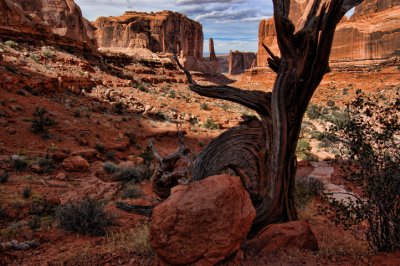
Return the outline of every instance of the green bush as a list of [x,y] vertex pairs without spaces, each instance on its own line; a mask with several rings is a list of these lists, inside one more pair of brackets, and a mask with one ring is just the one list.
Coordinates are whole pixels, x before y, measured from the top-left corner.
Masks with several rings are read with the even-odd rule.
[[50,158],[39,158],[37,161],[37,162],[41,168],[43,173],[47,173],[52,172],[55,168],[56,166],[54,160]]
[[378,250],[388,252],[400,249],[400,143],[398,136],[400,136],[400,94],[398,90],[389,102],[382,102],[378,95],[369,97],[357,90],[357,98],[347,107],[348,123],[338,123],[331,128],[330,132],[335,140],[342,145],[342,159],[351,164],[352,171],[345,171],[347,178],[363,187],[363,198],[357,198],[348,205],[344,205],[337,202],[332,203],[336,213],[336,222],[349,226],[366,220],[369,224],[369,229],[367,233],[367,238],[370,244]]
[[35,230],[40,229],[41,225],[41,218],[38,216],[34,216],[29,220],[28,225],[32,230]]
[[295,197],[295,201],[296,207],[300,209],[304,209],[312,199],[322,194],[324,187],[324,186],[321,180],[310,178],[306,179],[302,179],[296,180]]
[[219,125],[211,119],[207,119],[204,124],[204,127],[208,129],[214,130],[219,129]]
[[81,201],[73,203],[68,203],[65,205],[59,206],[56,211],[56,218],[60,227],[67,231],[76,232],[85,235],[91,235],[98,236],[106,234],[106,227],[113,225],[114,221],[113,217],[108,214],[104,211],[104,203],[95,200],[90,198],[86,198]]
[[309,118],[310,119],[312,120],[320,118],[321,114],[321,108],[314,104],[310,104],[307,109],[306,113]]
[[8,40],[4,42],[5,45],[14,49],[18,48],[19,46],[17,43],[11,40]]
[[47,115],[48,111],[44,108],[41,108],[37,107],[34,112],[33,115],[33,119],[31,120],[32,124],[31,126],[32,130],[35,134],[46,133],[47,133],[47,127],[54,125],[55,123],[54,119],[53,119]]
[[296,152],[296,156],[301,159],[304,160],[308,157],[311,156],[311,151],[312,149],[310,144],[307,140],[303,139],[299,139],[298,144],[297,142]]

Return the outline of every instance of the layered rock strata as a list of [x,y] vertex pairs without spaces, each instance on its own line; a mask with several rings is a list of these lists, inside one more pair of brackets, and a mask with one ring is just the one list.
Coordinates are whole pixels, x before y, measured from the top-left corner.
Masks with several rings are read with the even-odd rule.
[[257,54],[250,52],[231,51],[229,57],[229,74],[232,75],[236,75],[244,73],[247,69],[249,69],[255,64],[254,61],[257,60]]
[[94,38],[94,33],[88,21],[83,18],[80,8],[71,0],[0,0],[0,36],[4,39],[15,39],[25,41],[43,41],[48,44],[72,47],[78,50],[93,50],[97,49],[96,41]]
[[[385,59],[400,54],[400,0],[368,0],[356,7],[354,14],[349,18],[345,18],[339,23],[337,27],[331,54],[331,61],[351,61],[366,60]],[[259,27],[259,45],[257,61],[258,66],[267,66],[267,61],[268,55],[260,43],[264,42],[274,53],[279,54],[279,49],[277,43],[275,27],[273,18],[261,21]],[[289,16],[295,24],[299,22],[301,17],[305,13],[306,5],[306,1],[298,0],[294,0],[295,5]]]

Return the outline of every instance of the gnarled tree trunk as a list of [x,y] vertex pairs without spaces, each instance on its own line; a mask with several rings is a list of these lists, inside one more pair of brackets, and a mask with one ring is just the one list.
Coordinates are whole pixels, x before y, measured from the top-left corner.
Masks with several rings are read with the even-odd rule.
[[363,0],[310,0],[306,9],[308,13],[298,24],[297,30],[288,17],[290,8],[290,0],[274,0],[274,16],[278,42],[281,57],[276,56],[265,45],[264,47],[271,56],[268,60],[270,68],[278,74],[271,94],[260,91],[246,91],[227,86],[200,86],[194,82],[189,72],[180,67],[184,70],[190,84],[190,89],[200,95],[208,97],[222,99],[238,103],[255,111],[259,114],[260,118],[231,129],[222,134],[211,142],[196,159],[192,175],[194,180],[200,180],[209,176],[217,174],[229,168],[242,178],[243,183],[250,194],[258,215],[253,223],[252,234],[256,233],[262,228],[271,223],[283,222],[298,219],[294,203],[294,187],[297,162],[295,152],[304,114],[313,94],[320,83],[325,73],[329,71],[329,58],[336,26],[344,15],[353,7],[360,4]]

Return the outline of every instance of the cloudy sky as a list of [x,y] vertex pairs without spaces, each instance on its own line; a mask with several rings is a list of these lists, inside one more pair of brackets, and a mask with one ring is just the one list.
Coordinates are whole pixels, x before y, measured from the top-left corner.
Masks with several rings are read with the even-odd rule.
[[145,11],[155,11],[170,10],[179,12],[185,14],[190,18],[200,22],[203,26],[205,42],[205,53],[208,53],[208,40],[211,36],[214,38],[216,53],[226,53],[231,50],[252,51],[257,52],[258,32],[258,26],[260,19],[272,16],[272,0],[74,0],[81,8],[84,16],[90,20],[94,20],[100,16],[117,16],[123,14],[126,10]]

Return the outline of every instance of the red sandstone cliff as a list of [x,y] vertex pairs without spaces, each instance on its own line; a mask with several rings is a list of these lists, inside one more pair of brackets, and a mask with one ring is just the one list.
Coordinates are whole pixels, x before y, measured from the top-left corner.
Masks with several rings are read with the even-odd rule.
[[53,43],[59,43],[65,45],[73,42],[77,49],[86,48],[96,49],[97,45],[94,36],[94,32],[90,24],[82,15],[80,8],[75,4],[73,0],[0,0],[0,32],[2,37],[11,37],[22,38],[26,37],[33,38],[37,37],[37,40],[41,40]]
[[203,33],[201,24],[192,20],[181,14],[169,11],[165,11],[156,13],[145,13],[130,11],[119,17],[99,17],[93,25],[97,28],[96,33],[97,41],[100,49],[118,52],[132,50],[136,48],[145,48],[153,52],[167,53],[172,52],[176,52],[179,56],[188,59],[202,59],[203,45]]
[[[345,19],[338,25],[333,44],[331,56],[331,61],[347,61],[358,60],[381,59],[388,58],[395,54],[400,52],[400,0],[366,0],[363,4],[359,5],[351,18]],[[261,40],[272,49],[275,53],[279,54],[279,50],[277,45],[275,27],[273,18],[266,20],[261,20],[259,28],[259,47],[257,60],[258,66],[266,66],[268,56],[261,44]],[[293,1],[297,3],[290,16],[292,20],[296,23],[304,12],[306,1],[298,0]]]
[[250,69],[254,64],[254,62],[257,58],[257,54],[250,52],[231,51],[229,57],[229,74],[232,75],[237,75],[245,72],[245,70]]

